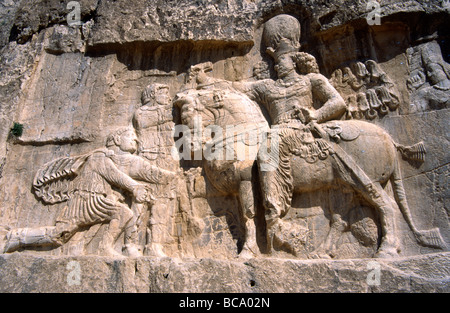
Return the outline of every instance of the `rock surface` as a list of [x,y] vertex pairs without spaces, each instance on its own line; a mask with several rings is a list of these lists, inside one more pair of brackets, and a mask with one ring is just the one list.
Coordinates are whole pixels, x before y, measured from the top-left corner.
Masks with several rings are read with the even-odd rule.
[[[449,292],[449,167],[450,39],[448,34],[450,9],[443,1],[379,1],[379,11],[369,1],[289,0],[185,0],[169,1],[157,0],[75,1],[80,6],[68,6],[68,1],[1,1],[0,6],[0,292],[337,292]],[[371,166],[382,178],[370,192],[357,192],[358,185],[335,182],[318,189],[318,181],[330,174],[324,160],[319,167],[303,167],[299,180],[309,183],[293,193],[290,210],[276,221],[270,220],[267,195],[287,196],[255,174],[258,165],[205,165],[204,160],[173,160],[170,149],[180,139],[172,133],[176,126],[192,126],[190,101],[214,108],[203,120],[204,125],[221,116],[223,104],[241,99],[230,120],[221,119],[222,127],[245,116],[247,125],[273,127],[280,116],[270,110],[271,103],[285,104],[274,96],[302,83],[306,77],[321,87],[312,92],[310,104],[302,97],[294,114],[308,120],[308,109],[327,130],[330,141],[346,148],[364,170]],[[74,227],[61,218],[73,207],[79,209],[83,198],[91,210],[97,200],[122,209],[117,227],[112,213],[101,219],[91,216]],[[350,127],[323,122],[365,121],[385,131],[397,152],[384,164],[384,139],[372,141]],[[280,27],[279,34],[269,34],[265,27],[272,17],[290,15],[302,28],[298,43]],[[397,161],[409,210],[406,214],[399,208],[399,195],[394,196],[394,182],[383,178]],[[291,151],[293,158],[306,159],[324,147],[316,134],[313,145],[305,139]],[[119,138],[124,127],[135,129],[139,147],[128,155]],[[111,162],[133,181],[129,184],[102,175],[100,164]],[[283,55],[290,53],[298,76],[292,83],[282,80]],[[323,118],[318,103],[332,94],[340,99],[334,106],[340,113]],[[381,266],[381,285],[367,286],[368,265],[372,260]],[[68,263],[81,268],[81,285],[68,284]],[[138,243],[140,258],[105,257],[105,251],[126,256],[137,252],[125,244],[131,240]],[[136,218],[133,232],[122,224],[130,209]],[[333,167],[345,179],[345,167],[352,167],[351,178],[359,173],[350,165]],[[68,15],[79,12],[80,25],[68,25]],[[24,127],[19,136],[10,131],[18,123]],[[371,25],[368,18],[379,13],[379,24]],[[235,258],[252,250],[251,258],[244,261]],[[257,111],[238,111],[257,102]],[[76,178],[93,184],[81,188]],[[396,230],[386,240],[386,226]],[[163,85],[168,94],[153,90]],[[374,259],[382,251],[388,259]],[[263,40],[272,35],[272,47]],[[386,201],[393,212],[385,212]],[[362,142],[355,149],[351,142]],[[161,175],[153,166],[163,170]]]
[[391,260],[378,260],[375,266],[372,259],[346,260],[283,260],[270,258],[249,260],[245,262],[209,259],[145,258],[130,259],[118,259],[103,257],[59,257],[22,255],[14,254],[0,256],[0,292],[77,292],[93,292],[186,293],[347,293],[368,293],[372,292],[389,293],[440,293],[448,291],[450,280],[448,253],[439,253]]

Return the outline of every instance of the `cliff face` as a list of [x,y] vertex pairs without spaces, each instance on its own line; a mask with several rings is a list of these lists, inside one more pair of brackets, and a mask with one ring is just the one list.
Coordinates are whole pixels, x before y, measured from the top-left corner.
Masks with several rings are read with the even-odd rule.
[[[142,258],[135,261],[150,274],[158,268],[172,267],[187,277],[187,269],[194,267],[236,277],[232,291],[252,291],[246,279],[253,275],[237,258],[250,251],[259,291],[297,291],[284,284],[263,288],[269,280],[258,274],[275,262],[295,277],[295,266],[308,268],[308,258],[332,258],[309,268],[314,277],[322,265],[331,270],[335,266],[351,270],[347,259],[363,259],[381,256],[392,258],[381,265],[400,267],[399,282],[420,266],[417,280],[425,279],[430,291],[443,282],[448,292],[448,247],[450,232],[448,204],[450,64],[449,11],[446,2],[436,1],[343,1],[188,0],[166,1],[160,0],[75,1],[3,1],[0,5],[0,248],[5,266],[27,268],[27,262],[42,262],[42,269],[63,267],[73,257],[92,273],[83,257],[91,254],[106,269],[98,275],[110,275],[108,262],[117,257],[135,256],[127,243],[133,242]],[[312,82],[310,104],[305,95],[294,101],[305,120],[320,109],[331,93],[339,96],[345,108],[328,119],[338,124],[323,124],[331,146],[342,147],[355,163],[340,155],[341,168],[332,155],[309,162],[315,155],[312,147],[323,149],[317,133],[311,132],[314,144],[303,139],[291,151],[289,169],[294,187],[292,195],[263,183],[265,176],[258,172],[258,163],[242,165],[207,164],[201,160],[173,159],[172,147],[181,142],[178,125],[191,126],[188,111],[215,105],[202,119],[204,127],[210,119],[235,127],[244,115],[244,124],[252,126],[261,115],[267,128],[277,124],[270,107],[278,105],[293,117],[282,100],[270,101],[279,92],[288,98],[296,84],[316,75],[323,77]],[[192,282],[176,287],[156,282],[149,290],[147,278],[122,284],[137,291],[196,291]],[[273,35],[265,27],[273,18],[284,14],[294,18],[299,25],[298,47],[293,43],[291,25],[281,23]],[[290,209],[271,223],[269,194],[279,198],[291,197]],[[300,78],[292,83],[283,80],[280,70],[283,56],[290,52]],[[135,151],[126,150],[118,138],[123,127],[134,129],[139,145]],[[375,125],[389,136],[372,140],[364,126],[346,126],[350,120]],[[100,167],[110,163],[135,183],[128,184]],[[220,120],[223,106],[237,100],[241,101],[227,121]],[[442,268],[423,269],[428,258],[444,260]],[[82,220],[69,210],[81,210],[83,200],[91,217]],[[168,87],[167,99],[158,103],[156,84]],[[319,180],[329,174],[339,178],[319,189]],[[376,188],[369,191],[359,171],[360,166]],[[302,291],[323,290],[324,282],[305,287]],[[242,111],[248,100],[261,114]],[[154,199],[141,201],[141,184]],[[77,179],[92,182],[99,177],[97,183],[81,188]],[[110,210],[99,218],[98,201]],[[108,253],[108,236],[113,236],[113,257]],[[231,265],[227,273],[218,270],[221,261]],[[202,258],[212,259],[209,267],[195,262]],[[405,192],[394,193],[400,178]],[[417,284],[410,281],[409,291],[420,291]],[[265,39],[269,36],[278,43],[272,47]],[[150,165],[163,170],[162,175],[149,169]],[[409,205],[406,213],[401,203],[404,197]],[[222,290],[216,285],[199,291]],[[2,283],[0,289],[19,291]],[[128,268],[132,261],[126,260],[119,265]],[[296,166],[295,157],[307,161]],[[181,263],[159,257],[180,258]],[[121,228],[114,234],[115,219]],[[296,259],[291,268],[286,259]],[[392,290],[393,284],[377,290]],[[402,176],[391,176],[395,168]],[[70,222],[63,219],[72,214]]]

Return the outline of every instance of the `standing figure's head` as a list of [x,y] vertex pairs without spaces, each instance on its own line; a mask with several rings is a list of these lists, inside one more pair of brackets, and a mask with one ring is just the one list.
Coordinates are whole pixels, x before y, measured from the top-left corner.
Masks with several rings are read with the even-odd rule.
[[172,100],[169,93],[169,88],[167,85],[163,84],[154,83],[147,86],[144,90],[142,94],[141,100],[143,105],[155,106],[156,105],[168,105],[170,104]]

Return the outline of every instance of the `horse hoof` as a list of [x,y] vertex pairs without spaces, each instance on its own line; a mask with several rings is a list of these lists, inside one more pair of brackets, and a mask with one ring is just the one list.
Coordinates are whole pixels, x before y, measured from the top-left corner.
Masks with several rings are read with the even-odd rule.
[[398,255],[397,249],[393,248],[389,248],[391,249],[386,249],[380,250],[376,253],[374,257],[377,258],[382,258],[386,259],[393,258],[397,257]]
[[255,257],[255,254],[253,253],[248,249],[244,249],[239,253],[240,254],[236,257],[241,260],[251,259]]
[[134,258],[139,257],[143,255],[142,251],[136,245],[132,244],[126,244],[124,248],[124,251],[126,255],[132,258]]
[[308,255],[309,260],[310,259],[330,259],[332,258],[329,254],[321,252],[314,252]]

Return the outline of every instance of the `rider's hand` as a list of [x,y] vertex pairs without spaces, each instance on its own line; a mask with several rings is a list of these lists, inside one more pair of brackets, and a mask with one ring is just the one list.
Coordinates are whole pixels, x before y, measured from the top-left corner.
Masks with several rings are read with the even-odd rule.
[[306,124],[317,121],[317,111],[313,109],[307,109],[305,108],[301,110],[304,112],[302,112],[306,120]]

